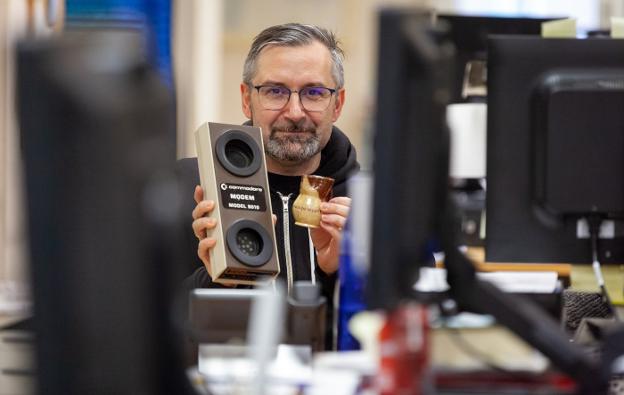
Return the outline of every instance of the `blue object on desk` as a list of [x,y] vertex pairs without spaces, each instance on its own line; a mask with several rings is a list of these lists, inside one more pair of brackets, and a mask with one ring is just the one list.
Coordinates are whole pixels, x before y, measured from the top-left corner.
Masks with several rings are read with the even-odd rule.
[[351,250],[351,233],[348,221],[343,233],[343,237],[339,268],[339,281],[340,285],[338,315],[338,335],[337,348],[339,351],[350,350],[360,350],[360,344],[350,333],[348,327],[348,323],[352,316],[366,308],[364,300],[364,286],[366,282],[366,275],[355,267]]

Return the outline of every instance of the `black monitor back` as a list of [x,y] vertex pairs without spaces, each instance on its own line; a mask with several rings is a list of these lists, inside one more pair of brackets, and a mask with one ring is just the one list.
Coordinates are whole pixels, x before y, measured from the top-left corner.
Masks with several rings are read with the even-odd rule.
[[[580,216],[579,207],[592,200],[591,196],[609,194],[610,198],[597,196],[598,205],[614,207],[612,198],[620,197],[624,173],[623,138],[618,129],[624,122],[624,114],[621,110],[622,90],[573,92],[569,90],[555,97],[544,90],[550,76],[556,75],[557,84],[565,86],[567,79],[582,87],[582,80],[597,81],[613,73],[621,75],[624,70],[624,40],[608,39],[545,39],[530,37],[500,37],[490,38],[489,45],[488,81],[487,190],[486,206],[487,214],[486,255],[487,261],[510,262],[554,262],[579,263],[591,261],[590,241],[577,238],[577,220]],[[600,259],[604,262],[624,262],[624,244],[621,238],[600,240]],[[556,222],[544,218],[549,206],[555,208]],[[552,98],[549,108],[543,98]],[[561,86],[547,89],[562,92]],[[604,127],[591,124],[601,120]],[[596,100],[605,101],[600,106]]]
[[185,393],[171,319],[171,298],[176,282],[181,280],[170,258],[177,227],[175,184],[172,174],[175,152],[167,137],[174,125],[170,95],[154,72],[146,66],[135,34],[108,33],[71,35],[54,40],[21,43],[18,53],[18,102],[22,149],[24,156],[37,353],[38,392],[48,394],[103,394],[126,393],[148,394]]
[[531,112],[533,199],[538,214],[547,221],[556,221],[571,217],[586,217],[590,215],[598,215],[604,218],[622,218],[624,214],[624,181],[624,150],[624,67],[619,69],[558,69],[544,75],[533,95]]
[[374,171],[375,176],[371,267],[367,287],[368,304],[374,308],[393,308],[402,300],[413,295],[413,286],[418,278],[420,267],[432,264],[429,243],[440,234],[439,212],[444,208],[448,176],[448,131],[443,118],[449,96],[448,84],[453,48],[446,42],[444,34],[431,26],[430,15],[418,9],[388,9],[380,11],[377,101],[375,132]]
[[466,100],[462,95],[466,68],[466,64],[471,61],[487,61],[487,40],[490,35],[540,35],[542,23],[561,18],[556,17],[501,16],[481,15],[438,14],[436,18],[449,26],[449,38],[456,48],[455,65],[451,80],[451,102],[462,102]]

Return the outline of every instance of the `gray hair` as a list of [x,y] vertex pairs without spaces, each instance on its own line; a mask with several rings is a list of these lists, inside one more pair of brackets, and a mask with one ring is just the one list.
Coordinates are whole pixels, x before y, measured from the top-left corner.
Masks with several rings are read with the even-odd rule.
[[284,46],[301,46],[310,44],[317,41],[326,46],[330,53],[332,61],[332,76],[339,90],[344,86],[344,71],[343,67],[344,51],[339,47],[340,43],[332,32],[326,29],[313,25],[294,23],[289,23],[270,27],[262,31],[255,37],[246,59],[243,72],[243,82],[251,87],[251,80],[255,76],[257,59],[262,50],[266,47],[271,45]]

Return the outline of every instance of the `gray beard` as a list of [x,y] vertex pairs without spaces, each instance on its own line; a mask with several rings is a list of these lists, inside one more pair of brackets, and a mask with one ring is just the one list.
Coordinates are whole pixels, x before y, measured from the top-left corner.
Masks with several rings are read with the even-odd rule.
[[271,133],[269,140],[265,145],[265,151],[268,156],[278,161],[297,162],[302,162],[311,158],[321,151],[319,136],[314,133],[305,132],[303,133],[293,133],[283,134],[278,138],[275,133]]

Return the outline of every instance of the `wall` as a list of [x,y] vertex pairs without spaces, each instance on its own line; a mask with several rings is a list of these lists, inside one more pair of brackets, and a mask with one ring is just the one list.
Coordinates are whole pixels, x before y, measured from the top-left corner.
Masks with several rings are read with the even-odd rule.
[[221,106],[220,99],[222,88],[221,80],[222,66],[222,52],[223,8],[225,1],[221,0],[185,0],[174,2],[174,25],[172,29],[173,35],[173,63],[176,88],[177,104],[177,128],[178,132],[177,147],[177,153],[178,157],[196,156],[195,145],[193,133],[204,121],[218,121]]

